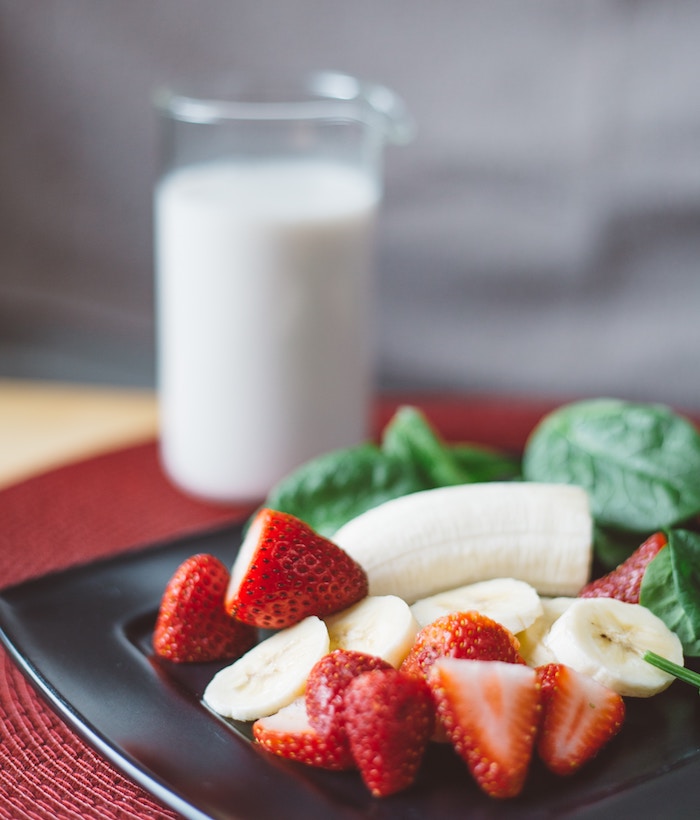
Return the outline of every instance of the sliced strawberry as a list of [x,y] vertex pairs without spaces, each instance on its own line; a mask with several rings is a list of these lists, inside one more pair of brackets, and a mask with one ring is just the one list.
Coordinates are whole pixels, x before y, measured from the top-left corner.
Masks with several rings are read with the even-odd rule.
[[279,756],[316,767],[334,770],[345,770],[354,768],[354,762],[345,738],[332,733],[320,734],[313,729],[308,721],[304,698],[300,697],[272,716],[257,719],[252,725],[253,736],[266,751]]
[[380,657],[350,650],[336,649],[317,662],[311,671],[307,680],[305,694],[307,715],[310,725],[319,733],[346,737],[344,725],[344,697],[346,688],[352,680],[362,673],[376,669],[392,669],[391,665]]
[[570,775],[598,753],[621,729],[625,716],[625,705],[621,696],[602,685],[590,677],[562,664],[553,663],[537,668],[536,673],[541,686],[543,714],[537,745],[539,756],[550,770],[559,775]]
[[345,694],[345,725],[353,757],[365,784],[375,797],[385,797],[407,788],[414,782],[434,726],[434,711],[429,688],[424,680],[409,677],[393,668],[366,672],[353,679],[347,687]]
[[586,585],[579,593],[579,597],[605,597],[616,598],[629,603],[639,603],[641,585],[644,574],[648,565],[667,544],[666,536],[661,532],[657,532],[644,541],[627,559],[610,572]]
[[496,798],[516,797],[522,790],[533,753],[540,712],[540,691],[535,670],[525,665],[498,661],[469,661],[464,659],[440,658],[432,665],[429,675],[429,683],[437,705],[437,714],[454,748],[466,763],[477,784],[487,794]]
[[338,546],[318,534],[302,521],[292,515],[265,508],[258,513],[248,531],[233,568],[231,581],[226,597],[226,607],[229,613],[245,623],[266,628],[285,628],[311,615],[322,617],[344,609],[367,595],[368,582],[365,570]]
[[257,642],[257,630],[232,618],[224,609],[224,598],[229,581],[229,571],[216,557],[206,554],[197,554],[187,559],[179,566],[167,585],[162,598],[153,637],[154,651],[160,656],[174,662],[199,662],[238,658]]
[[448,657],[478,660],[498,660],[511,663],[525,664],[519,653],[519,642],[512,633],[503,626],[490,618],[475,611],[448,614],[423,627],[418,634],[412,648],[400,667],[402,672],[414,676],[427,678],[431,666],[439,657]]

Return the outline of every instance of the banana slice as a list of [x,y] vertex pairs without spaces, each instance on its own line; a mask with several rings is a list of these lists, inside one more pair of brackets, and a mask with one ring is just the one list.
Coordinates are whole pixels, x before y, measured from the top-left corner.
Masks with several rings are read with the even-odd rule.
[[454,612],[475,610],[500,623],[513,633],[521,632],[534,623],[544,613],[538,592],[528,583],[512,578],[499,578],[463,586],[422,599],[412,605],[411,611],[422,628],[439,617]]
[[520,654],[529,666],[536,667],[555,661],[553,654],[544,644],[543,640],[552,625],[577,598],[563,596],[551,598],[547,597],[540,598],[542,609],[542,615],[523,631],[517,632],[516,636],[520,643]]
[[293,626],[279,631],[258,644],[232,664],[218,672],[206,687],[203,698],[207,705],[222,716],[236,720],[249,721],[274,714],[303,693],[308,675],[314,664],[329,651],[329,634],[324,622],[316,616],[310,616]]
[[645,651],[650,650],[680,665],[684,662],[682,646],[678,637],[665,625],[663,621],[642,605],[623,602],[612,598],[576,599],[553,624],[543,639],[543,644],[552,654],[557,662],[564,663],[588,675],[624,696],[649,697],[667,688],[675,678],[642,660]]
[[362,652],[381,657],[397,669],[411,648],[420,627],[406,602],[392,594],[385,596],[369,596],[350,607],[325,619],[330,639],[330,650],[340,648]]
[[362,565],[368,575],[370,595],[395,594],[410,603],[455,587],[488,579],[511,577],[527,582],[543,595],[576,595],[589,578],[592,554],[592,521],[587,493],[577,486],[526,482],[490,482],[446,487],[417,492],[388,501],[352,519],[335,533],[332,539]]

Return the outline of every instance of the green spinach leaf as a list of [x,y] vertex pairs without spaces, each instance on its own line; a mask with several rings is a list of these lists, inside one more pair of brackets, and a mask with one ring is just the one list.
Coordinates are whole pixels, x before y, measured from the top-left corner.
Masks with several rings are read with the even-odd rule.
[[570,404],[552,412],[539,423],[528,440],[523,459],[523,472],[526,480],[559,482],[580,485],[588,491],[596,524],[611,528],[642,533],[678,525],[700,512],[700,435],[694,426],[665,406],[633,403],[612,399],[599,399]]
[[427,420],[422,412],[415,407],[406,406],[399,408],[384,430],[382,440],[382,451],[388,456],[403,462],[412,464],[423,475],[426,486],[444,486],[463,483],[463,474],[457,461]]
[[447,444],[438,434],[421,411],[414,407],[404,406],[399,409],[384,430],[382,441],[382,449],[386,454],[412,464],[424,475],[427,486],[436,487],[459,484],[511,479],[520,476],[520,460],[499,451],[471,444]]
[[265,500],[265,506],[296,515],[322,534],[329,536],[350,519],[379,504],[399,496],[433,487],[492,480],[504,480],[519,475],[520,461],[500,452],[468,445],[452,445],[445,443],[432,427],[422,412],[413,406],[400,407],[384,429],[380,447],[370,443],[327,453],[304,464],[276,485]]
[[686,656],[700,656],[700,534],[689,530],[673,529],[667,532],[668,543],[647,566],[643,577],[639,601],[663,620],[670,629],[678,634]]
[[521,474],[520,459],[490,448],[471,444],[451,445],[450,449],[454,459],[458,464],[463,477],[463,483],[478,483],[482,482],[514,480],[519,479]]
[[424,476],[411,464],[386,455],[375,445],[368,443],[356,447],[329,452],[304,464],[275,486],[265,500],[265,506],[295,515],[323,535],[330,536],[349,520],[370,508],[390,499],[426,488]]

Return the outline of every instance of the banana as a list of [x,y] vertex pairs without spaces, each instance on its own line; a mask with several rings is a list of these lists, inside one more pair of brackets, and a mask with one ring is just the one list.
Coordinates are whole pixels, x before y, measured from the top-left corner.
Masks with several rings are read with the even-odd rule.
[[385,596],[369,596],[348,608],[325,619],[330,639],[330,650],[339,648],[357,651],[379,656],[397,668],[409,652],[420,628],[409,607],[402,599],[392,595]]
[[315,616],[309,616],[293,626],[279,631],[262,641],[233,663],[216,674],[205,689],[203,700],[210,708],[224,717],[244,721],[251,721],[275,713],[298,697],[304,692],[306,680],[313,665],[329,651],[329,636],[325,623]]
[[450,612],[475,610],[495,620],[514,633],[523,631],[535,622],[544,613],[540,597],[534,588],[525,582],[512,578],[498,578],[463,586],[419,600],[411,606],[411,611],[421,627]]
[[261,718],[265,727],[269,729],[295,733],[306,731],[310,729],[306,707],[306,702],[303,695],[296,698],[290,703],[283,707],[272,715]]
[[554,622],[577,599],[572,597],[544,597],[540,598],[543,613],[532,624],[522,631],[515,634],[520,643],[520,654],[528,665],[535,667],[554,662],[555,658],[551,652],[543,643],[543,639]]
[[387,501],[349,521],[334,534],[333,540],[363,566],[369,577],[369,595],[397,595],[410,603],[454,587],[494,578],[511,577],[527,582],[543,595],[575,595],[588,580],[592,556],[592,521],[588,497],[583,489],[575,486],[529,482],[489,482],[436,488],[418,492]]
[[683,666],[683,652],[680,640],[656,615],[640,604],[632,604],[611,598],[583,598],[575,601],[555,621],[543,639],[543,644],[557,661],[589,675],[604,685],[624,696],[649,697],[667,688],[675,678],[644,661],[642,657],[647,649]]

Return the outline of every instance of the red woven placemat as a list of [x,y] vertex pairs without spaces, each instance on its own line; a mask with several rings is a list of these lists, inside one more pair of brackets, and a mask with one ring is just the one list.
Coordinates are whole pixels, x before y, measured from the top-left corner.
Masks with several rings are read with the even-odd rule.
[[[150,442],[63,467],[0,492],[0,588],[58,569],[240,519],[251,509],[209,505],[187,498],[175,490],[163,477],[158,463],[156,443]],[[116,770],[72,732],[36,694],[6,654],[0,648],[0,819],[5,820],[84,818],[119,820],[123,818],[171,818],[176,816]],[[521,448],[531,428],[552,403],[525,403],[521,401],[432,398],[417,402],[447,439],[471,440],[515,450]],[[396,396],[378,404],[374,428],[380,430],[399,404],[412,398]]]
[[[241,510],[200,504],[179,494],[162,478],[153,442],[78,463],[13,486],[0,494],[0,584],[4,586],[71,565],[236,519]],[[118,773],[80,739],[43,703],[2,649],[0,652],[0,818],[11,820],[43,818],[155,818],[175,816]]]

